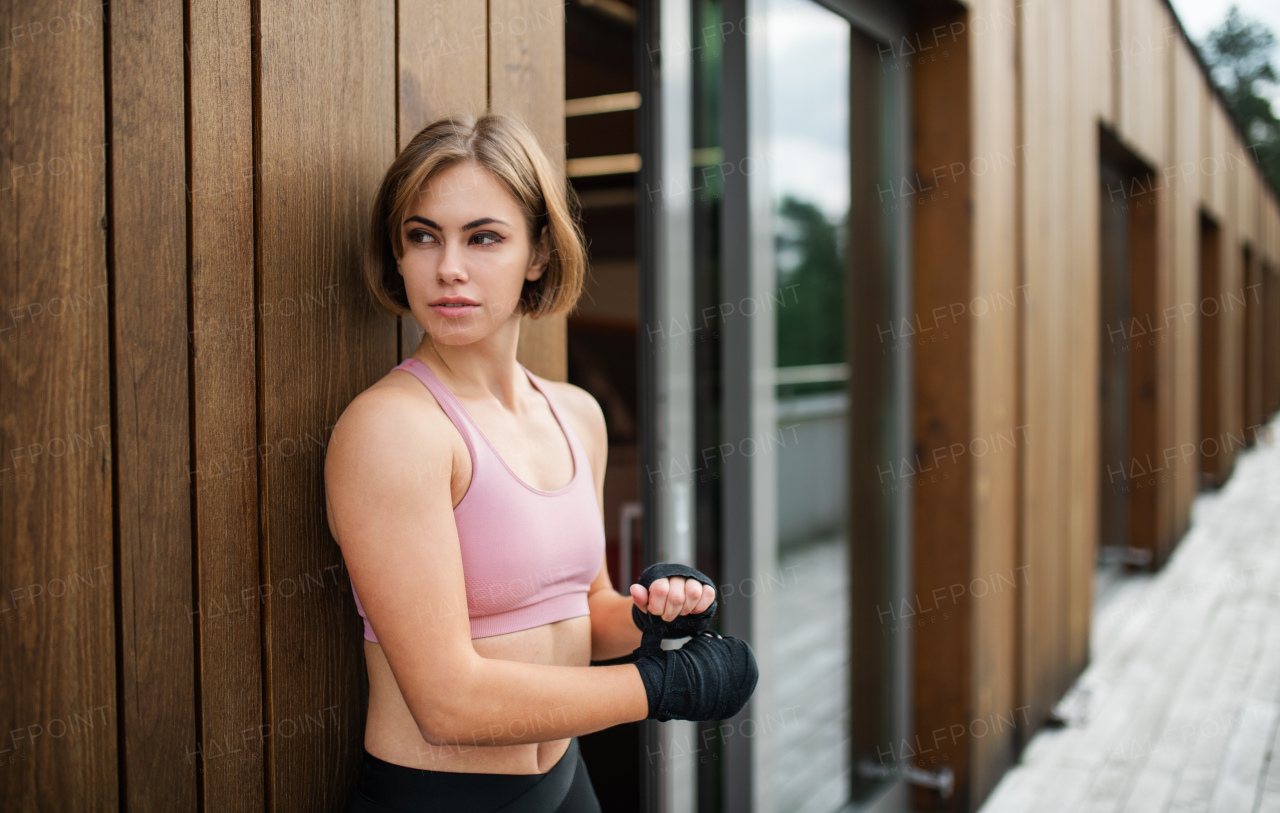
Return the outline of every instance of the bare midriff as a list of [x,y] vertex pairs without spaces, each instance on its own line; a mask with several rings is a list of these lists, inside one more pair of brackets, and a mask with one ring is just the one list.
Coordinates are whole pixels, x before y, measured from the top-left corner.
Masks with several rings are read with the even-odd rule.
[[[545,773],[564,755],[571,741],[567,738],[511,745],[474,745],[474,739],[483,742],[492,736],[485,725],[460,737],[461,742],[435,746],[424,740],[406,704],[380,644],[364,640],[370,688],[368,713],[365,734],[365,748],[373,755],[391,763],[425,770],[476,773],[526,774]],[[579,616],[524,630],[472,640],[473,647],[480,657],[551,665],[590,666],[591,616]],[[544,713],[518,722],[520,730],[537,731],[558,721]]]

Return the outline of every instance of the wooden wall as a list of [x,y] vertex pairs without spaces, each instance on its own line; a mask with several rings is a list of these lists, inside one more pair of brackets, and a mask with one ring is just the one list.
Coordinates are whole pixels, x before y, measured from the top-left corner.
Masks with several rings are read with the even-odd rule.
[[[356,774],[367,699],[361,631],[342,561],[325,523],[322,469],[327,436],[347,403],[413,350],[418,333],[374,310],[362,288],[359,260],[371,196],[399,146],[439,113],[519,112],[563,165],[563,9],[547,0],[439,3],[416,0],[310,4],[289,0],[196,0],[165,6],[118,0],[107,6],[38,2],[0,6],[8,47],[0,51],[4,97],[0,354],[3,460],[0,464],[0,646],[2,666],[0,792],[6,809],[181,810],[342,810]],[[565,378],[564,318],[525,323],[520,359],[543,376]]]
[[[957,770],[957,796],[949,800],[918,790],[914,802],[926,809],[975,810],[1088,662],[1100,488],[1107,461],[1099,460],[1099,353],[1106,334],[1099,320],[1099,178],[1102,132],[1151,178],[1123,195],[1131,228],[1144,233],[1133,260],[1150,269],[1137,291],[1145,303],[1135,316],[1153,329],[1141,342],[1139,396],[1146,400],[1143,493],[1150,567],[1162,566],[1189,525],[1201,464],[1201,216],[1220,225],[1214,258],[1223,299],[1236,296],[1216,321],[1211,364],[1217,380],[1208,402],[1221,422],[1225,477],[1247,426],[1273,413],[1280,398],[1280,364],[1267,355],[1280,337],[1264,308],[1280,310],[1280,291],[1239,304],[1248,285],[1243,246],[1251,246],[1256,281],[1272,278],[1280,255],[1280,212],[1164,0],[970,0],[959,13],[946,4],[916,3],[916,30],[959,22],[965,43],[944,60],[923,55],[913,62],[913,168],[923,179],[944,159],[990,168],[953,187],[964,204],[923,202],[914,209],[915,311],[925,316],[944,302],[1015,291],[1017,306],[981,316],[968,309],[956,331],[965,348],[921,346],[915,356],[916,453],[924,454],[943,441],[972,442],[1020,429],[1015,451],[967,459],[950,488],[919,488],[915,497],[916,592],[924,599],[939,584],[965,584],[954,628],[917,630],[913,730],[924,741],[938,727],[1013,716],[1018,724],[988,736],[946,743],[938,757]],[[993,574],[1014,575],[1017,588],[977,595]],[[934,771],[939,761],[922,754],[916,764]],[[964,88],[947,73],[967,72]],[[1140,344],[1126,327],[1130,352]],[[1000,154],[1015,160],[984,164]]]
[[[949,478],[923,478],[914,490],[914,569],[912,576],[916,596],[949,596],[951,583],[965,583],[974,566],[972,489],[976,460],[967,454],[949,459]],[[952,313],[951,303],[968,303],[971,298],[971,235],[968,210],[971,177],[942,172],[943,182],[931,182],[931,192],[922,188],[912,212],[914,262],[919,269],[952,269],[950,273],[917,273],[913,282],[916,314]],[[974,359],[970,353],[972,321],[966,318],[948,325],[949,341],[917,343],[915,354],[914,450],[919,459],[928,461],[933,450],[968,446],[973,428]],[[948,40],[946,57],[915,64],[911,93],[912,121],[912,162],[918,177],[935,179],[934,168],[950,166],[970,153],[968,68],[971,57],[968,39]],[[948,604],[950,619],[914,625],[912,662],[917,666],[912,714],[914,731],[946,730],[958,708],[968,708],[972,700],[973,651],[964,632],[972,626],[972,611],[978,603],[964,591]],[[960,19],[954,9],[940,4],[922,7],[912,21],[917,31],[945,30]],[[971,751],[968,742],[946,742],[946,764],[957,773],[958,793],[967,796]],[[927,810],[937,795],[915,787],[913,805]],[[935,771],[942,765],[935,754],[920,766]],[[940,503],[955,510],[936,511]]]
[[[972,680],[966,720],[989,719],[998,714],[1006,717],[1019,704],[1017,654],[1019,588],[986,591],[978,598],[974,578],[993,582],[993,574],[1012,575],[1016,584],[1027,586],[1019,571],[1019,462],[1029,436],[1022,430],[1020,381],[1022,309],[1031,303],[1018,258],[1021,215],[1018,163],[1027,158],[1016,110],[1019,78],[1017,72],[1017,12],[1015,0],[984,0],[974,3],[967,22],[973,33],[970,45],[973,156],[1006,156],[999,171],[986,171],[971,177],[972,297],[1004,295],[1004,306],[972,321],[973,384],[971,392],[973,438],[1014,438],[1013,448],[1001,442],[1001,452],[974,458],[972,567],[966,592],[972,595]],[[1019,741],[1016,729],[1002,726],[1002,730],[971,741],[970,799],[985,797],[1013,762]],[[978,19],[990,22],[980,36],[971,21]]]

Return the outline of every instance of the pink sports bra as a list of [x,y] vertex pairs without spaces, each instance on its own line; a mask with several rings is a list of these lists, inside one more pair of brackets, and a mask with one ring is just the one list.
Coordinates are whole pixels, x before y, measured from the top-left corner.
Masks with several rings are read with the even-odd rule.
[[[471,635],[473,639],[522,630],[589,613],[586,593],[605,560],[605,532],[587,454],[538,378],[521,364],[536,389],[543,395],[568,442],[575,470],[569,484],[553,491],[542,491],[522,482],[504,462],[459,401],[430,368],[411,356],[394,368],[412,373],[428,388],[462,435],[471,456],[472,474],[468,490],[453,512],[460,543]],[[364,619],[364,638],[378,641],[352,585],[357,610]]]

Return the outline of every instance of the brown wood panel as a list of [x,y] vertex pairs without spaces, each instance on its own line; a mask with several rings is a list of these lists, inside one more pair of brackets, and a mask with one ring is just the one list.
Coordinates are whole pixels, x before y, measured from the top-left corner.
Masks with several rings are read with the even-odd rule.
[[[912,452],[919,460],[928,461],[934,449],[950,449],[957,443],[967,451],[974,439],[972,334],[974,318],[968,307],[949,327],[947,341],[917,342],[914,351],[914,418]],[[913,486],[914,593],[921,597],[958,583],[969,585],[973,568],[973,455],[965,454],[948,461],[949,476]],[[970,180],[967,173],[948,180],[948,197],[934,192],[913,208],[914,314],[949,313],[952,303],[969,304],[976,293],[973,289],[970,214]],[[971,637],[974,597],[967,591],[957,597],[947,623],[917,625],[912,643],[914,675],[912,732],[929,732],[972,718],[973,654]],[[933,168],[968,162],[972,153],[970,121],[969,44],[967,37],[958,37],[948,44],[948,58],[915,65],[911,91],[912,163],[921,177],[929,177]],[[955,795],[947,801],[934,791],[914,787],[911,796],[916,809],[939,810],[968,809],[972,742],[967,738],[941,743],[940,752],[956,775]],[[918,9],[911,22],[917,31],[948,30],[948,26],[964,19],[952,9],[931,5]],[[935,771],[938,766],[923,758],[920,767]]]
[[[1171,191],[1168,201],[1172,226],[1170,261],[1173,266],[1176,315],[1172,323],[1175,361],[1175,411],[1174,440],[1177,452],[1173,465],[1176,473],[1174,538],[1181,538],[1189,527],[1191,506],[1197,491],[1199,476],[1197,459],[1199,411],[1199,321],[1197,317],[1199,212],[1203,175],[1195,170],[1185,174],[1181,172],[1168,181]],[[1190,44],[1180,38],[1175,46],[1173,104],[1174,134],[1173,157],[1179,167],[1196,167],[1202,147],[1201,141],[1206,99],[1202,92],[1203,79]]]
[[[1124,140],[1132,146],[1141,158],[1153,166],[1162,167],[1167,164],[1171,139],[1168,123],[1168,110],[1171,103],[1167,64],[1171,53],[1170,38],[1174,23],[1161,3],[1148,1],[1116,0],[1119,30],[1113,57],[1118,78],[1117,130]],[[1068,69],[1065,63],[1057,63],[1064,70]]]
[[1066,533],[1070,482],[1068,464],[1070,360],[1064,303],[1070,299],[1070,236],[1062,207],[1072,168],[1061,157],[1069,152],[1069,107],[1061,102],[1070,92],[1065,39],[1066,20],[1062,4],[1024,4],[1020,9],[1019,40],[1021,141],[1027,145],[1021,170],[1023,282],[1030,300],[1022,314],[1021,350],[1022,422],[1027,428],[1020,512],[1021,562],[1029,581],[1020,598],[1020,701],[1033,727],[1044,721],[1066,685],[1067,591],[1069,572],[1069,540]]
[[400,0],[398,7],[399,144],[402,148],[421,128],[440,116],[461,113],[479,116],[488,104],[488,39],[484,34],[486,23],[485,2],[442,3],[431,0]]
[[1257,251],[1247,250],[1244,273],[1243,308],[1243,386],[1245,442],[1252,445],[1256,433],[1264,420],[1263,373],[1263,323],[1262,294],[1263,278],[1260,258]]
[[243,735],[262,725],[262,599],[258,537],[258,479],[254,262],[254,179],[264,168],[255,167],[253,151],[252,18],[248,0],[192,0],[188,9],[189,105],[190,326],[193,460],[189,481],[194,492],[197,545],[197,593],[188,619],[195,629],[199,695],[197,740],[183,755],[201,771],[201,794],[205,810],[264,810],[264,737]]
[[34,27],[68,12],[61,2],[0,4],[0,29],[5,32],[0,65],[0,262],[0,522],[0,725],[5,733],[0,748],[0,796],[7,811],[66,810],[73,799],[77,810],[116,810],[119,802],[113,584],[112,475],[109,306],[112,295],[106,265],[106,161],[109,148],[104,111],[104,24],[93,6],[75,31],[54,38]]
[[1244,333],[1238,305],[1230,306],[1233,295],[1238,301],[1243,284],[1243,266],[1238,221],[1238,198],[1235,193],[1236,181],[1228,177],[1225,187],[1227,191],[1225,215],[1222,224],[1222,248],[1223,258],[1219,266],[1221,283],[1219,305],[1221,309],[1222,333],[1220,365],[1220,396],[1222,400],[1223,434],[1220,440],[1226,459],[1226,477],[1233,472],[1237,455],[1243,442],[1243,426],[1242,341]]
[[[565,156],[564,96],[565,90],[564,5],[552,0],[490,0],[488,12],[489,70],[489,105],[493,111],[517,114],[535,134],[558,172],[563,172]],[[567,321],[564,315],[534,320],[526,317],[522,320],[517,355],[518,359],[536,374],[555,380],[567,380]]]
[[[1161,208],[1154,196],[1139,196],[1129,204],[1129,260],[1128,265],[1130,308],[1129,341],[1129,451],[1127,457],[1129,491],[1129,547],[1149,553],[1154,564],[1160,559],[1162,530],[1160,496],[1169,486],[1160,453],[1161,437],[1164,432],[1159,396],[1162,352],[1165,336],[1154,329],[1160,326],[1160,310],[1158,306],[1157,225]],[[1141,174],[1128,178],[1129,183],[1151,188],[1152,176]]]
[[394,4],[389,1],[326,5],[317,21],[310,5],[284,0],[266,0],[256,6],[255,30],[273,33],[259,39],[256,162],[265,169],[256,177],[257,358],[258,362],[262,583],[271,587],[264,604],[265,694],[267,804],[275,810],[340,810],[356,776],[367,699],[360,624],[338,549],[327,529],[323,488],[324,445],[345,405],[396,365],[396,321],[374,310],[362,288],[360,260],[368,213],[378,181],[394,157],[396,93]]
[[[1019,288],[1016,238],[1017,164],[1026,157],[1017,136],[1015,74],[1009,69],[1015,54],[1015,25],[986,29],[977,47],[971,47],[973,155],[1008,157],[1000,169],[972,177],[973,289],[984,297],[1004,304],[972,321],[973,380],[972,393],[974,437],[1012,437],[1016,447],[974,458],[973,505],[973,577],[995,580],[996,574],[1018,585],[1010,589],[1005,581],[973,604],[972,627],[973,662],[972,719],[991,719],[997,714],[1007,716],[1017,706],[1016,665],[1018,593],[1025,584],[1018,569],[1017,530],[1017,485],[1019,456],[1024,445],[1018,410],[1018,315],[1027,303],[1026,291]],[[975,808],[987,796],[1016,757],[1017,727],[1002,726],[1002,730],[972,741],[970,800]],[[983,0],[971,6],[969,30],[975,20],[1016,20],[1014,0]]]
[[[487,9],[483,0],[461,3],[441,3],[434,0],[401,0],[398,4],[398,149],[402,149],[419,130],[440,116],[462,113],[480,116],[488,105],[488,38],[484,35]],[[400,359],[409,356],[421,341],[423,331],[413,314],[404,314],[400,319]]]
[[1200,324],[1200,428],[1197,443],[1199,447],[1201,479],[1209,486],[1219,487],[1229,473],[1230,457],[1223,448],[1226,429],[1223,395],[1222,361],[1224,350],[1225,315],[1221,312],[1222,290],[1221,262],[1223,254],[1220,226],[1206,216],[1202,216],[1200,227],[1200,295],[1197,301]]
[[1277,276],[1276,265],[1268,264],[1263,273],[1264,323],[1263,349],[1264,365],[1265,415],[1271,417],[1280,409],[1280,276]]
[[[1091,82],[1089,70],[1072,77],[1067,98],[1070,109],[1068,161],[1073,168],[1065,188],[1071,258],[1065,316],[1069,359],[1070,436],[1067,449],[1070,485],[1066,507],[1067,539],[1063,679],[1069,684],[1085,667],[1089,659],[1093,577],[1097,555],[1098,517],[1098,481],[1101,475],[1098,446],[1099,416],[1099,202],[1096,180],[1099,152],[1096,118],[1095,82]],[[1101,54],[1095,51],[1098,31],[1092,3],[1077,2],[1066,5],[1069,39],[1068,65],[1089,65],[1091,70],[1099,69]]]
[[[1156,341],[1156,416],[1155,447],[1152,455],[1153,467],[1160,467],[1156,485],[1157,543],[1155,561],[1161,567],[1177,541],[1174,535],[1176,483],[1166,457],[1166,451],[1176,448],[1174,420],[1176,412],[1174,342],[1170,334],[1171,328],[1165,326],[1163,314],[1173,305],[1175,288],[1171,258],[1171,231],[1170,200],[1158,191],[1155,196],[1154,229],[1151,264],[1155,278],[1152,323],[1161,326],[1163,335]],[[1151,188],[1159,190],[1157,178],[1161,164],[1152,168]],[[1162,86],[1168,91],[1171,85],[1171,74],[1167,70],[1162,76]],[[1171,144],[1171,133],[1165,140]],[[1166,118],[1165,129],[1170,129]]]
[[183,10],[180,4],[163,6],[130,0],[109,7],[111,164],[110,191],[113,303],[113,378],[116,449],[116,511],[119,578],[119,647],[123,804],[129,811],[194,811],[197,807],[197,769],[188,756],[197,743],[193,628],[188,611],[194,604],[189,400],[186,159]]

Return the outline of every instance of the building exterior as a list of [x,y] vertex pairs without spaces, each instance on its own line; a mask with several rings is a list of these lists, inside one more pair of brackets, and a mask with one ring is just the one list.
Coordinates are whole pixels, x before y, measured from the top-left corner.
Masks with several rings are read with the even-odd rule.
[[762,667],[756,696],[735,721],[641,724],[583,736],[583,751],[607,811],[975,810],[1088,662],[1093,576],[1101,561],[1160,568],[1176,548],[1198,488],[1218,486],[1280,400],[1280,205],[1165,0],[654,0],[404,0],[310,5],[282,0],[195,0],[163,5],[5,3],[0,73],[5,90],[0,333],[2,636],[0,794],[9,809],[340,810],[356,775],[367,693],[359,620],[324,514],[323,447],[342,408],[417,346],[419,326],[381,317],[363,293],[358,265],[368,204],[397,149],[435,116],[492,109],[521,115],[563,167],[582,201],[593,279],[579,312],[522,327],[520,360],[536,372],[587,388],[603,406],[611,432],[604,512],[615,587],[655,560],[692,562],[721,586],[720,631],[750,640]]

